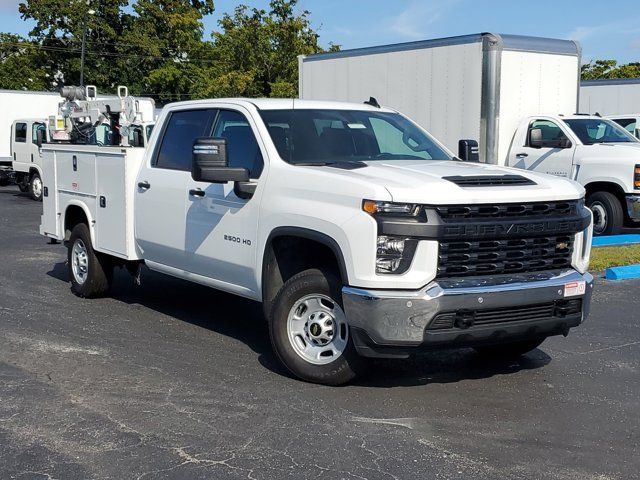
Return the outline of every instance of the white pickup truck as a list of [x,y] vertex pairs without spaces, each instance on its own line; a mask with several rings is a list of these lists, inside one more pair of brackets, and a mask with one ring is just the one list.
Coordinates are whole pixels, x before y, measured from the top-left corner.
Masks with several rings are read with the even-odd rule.
[[72,292],[84,298],[107,293],[115,267],[125,267],[138,276],[143,262],[150,269],[262,302],[275,352],[284,365],[302,380],[337,385],[350,381],[362,366],[360,357],[405,357],[421,348],[467,346],[484,353],[514,356],[535,349],[547,336],[567,333],[587,317],[594,278],[587,272],[592,234],[592,213],[584,206],[584,189],[575,182],[533,172],[460,161],[428,133],[394,110],[361,104],[275,99],[223,99],[174,103],[164,107],[147,149],[77,145],[44,145],[44,199],[41,234],[66,243]]
[[615,122],[598,116],[580,115],[555,116],[541,115],[524,119],[515,133],[509,151],[507,165],[573,179],[586,188],[586,204],[594,213],[594,232],[599,235],[619,233],[623,225],[636,226],[640,219],[640,141]]

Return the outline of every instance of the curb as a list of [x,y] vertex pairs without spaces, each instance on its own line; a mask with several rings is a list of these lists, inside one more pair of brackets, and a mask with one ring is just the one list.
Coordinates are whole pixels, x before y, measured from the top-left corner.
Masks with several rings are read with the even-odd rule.
[[636,244],[640,243],[640,234],[627,234],[623,235],[615,235],[598,237],[594,237],[592,241],[592,247],[611,246],[616,246]]
[[636,264],[632,265],[607,268],[605,271],[605,278],[608,280],[623,280],[627,279],[640,278],[640,264]]

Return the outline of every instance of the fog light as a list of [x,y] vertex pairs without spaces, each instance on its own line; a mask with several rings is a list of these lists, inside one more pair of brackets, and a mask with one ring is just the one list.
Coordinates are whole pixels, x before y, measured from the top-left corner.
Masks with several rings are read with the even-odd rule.
[[407,270],[414,252],[416,241],[409,239],[380,235],[377,239],[376,273],[382,274],[389,273],[403,273]]

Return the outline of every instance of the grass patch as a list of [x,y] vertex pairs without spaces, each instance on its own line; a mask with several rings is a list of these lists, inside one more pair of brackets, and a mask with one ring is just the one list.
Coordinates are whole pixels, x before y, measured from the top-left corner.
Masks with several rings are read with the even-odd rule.
[[630,265],[640,263],[640,244],[636,245],[632,245],[608,247],[594,247],[591,251],[590,270],[601,271],[609,267]]

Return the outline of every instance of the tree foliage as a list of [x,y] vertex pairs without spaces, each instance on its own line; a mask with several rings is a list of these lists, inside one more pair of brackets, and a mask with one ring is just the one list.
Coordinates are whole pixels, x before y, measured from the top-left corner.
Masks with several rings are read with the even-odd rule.
[[583,65],[582,64],[581,76],[582,80],[604,79],[625,78],[640,78],[640,62],[634,62],[620,66],[616,60],[595,60]]
[[78,85],[80,78],[80,56],[83,32],[86,26],[85,84],[95,84],[102,91],[114,92],[117,85],[126,84],[132,93],[152,96],[161,101],[228,96],[267,96],[288,97],[297,95],[298,55],[322,52],[318,33],[312,27],[308,10],[296,12],[297,0],[271,0],[268,10],[240,6],[222,16],[217,31],[210,33],[204,31],[203,18],[214,11],[214,0],[137,0],[130,4],[128,0],[27,0],[18,6],[22,19],[34,21],[34,26],[26,39],[9,33],[0,35],[0,88],[23,89],[55,89],[63,85]]

